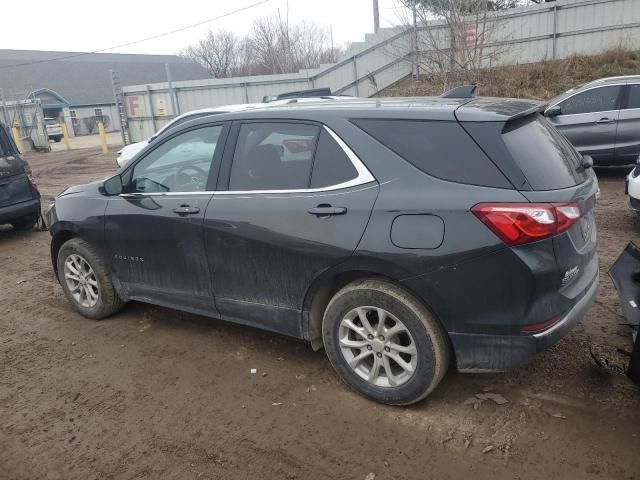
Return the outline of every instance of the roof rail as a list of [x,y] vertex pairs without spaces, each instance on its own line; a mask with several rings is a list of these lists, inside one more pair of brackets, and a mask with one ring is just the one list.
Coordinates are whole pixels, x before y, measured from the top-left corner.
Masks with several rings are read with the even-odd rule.
[[308,97],[313,97],[332,96],[331,88],[318,88],[316,89],[311,89],[298,91],[288,92],[283,93],[274,95],[267,95],[263,97],[263,102],[266,103],[278,100]]
[[449,90],[442,94],[440,98],[471,98],[475,96],[474,94],[477,87],[475,84],[471,84],[467,85],[462,85]]

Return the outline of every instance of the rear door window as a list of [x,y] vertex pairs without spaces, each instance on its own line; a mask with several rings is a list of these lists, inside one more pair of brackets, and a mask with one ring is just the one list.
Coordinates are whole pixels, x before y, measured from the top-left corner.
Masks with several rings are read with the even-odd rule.
[[588,177],[587,173],[580,167],[581,157],[565,137],[544,118],[537,114],[530,117],[508,123],[503,132],[502,138],[513,159],[522,171],[531,186],[535,190],[552,190],[572,187],[585,181]]
[[398,155],[425,173],[441,179],[461,183],[502,188],[513,188],[506,178],[456,121],[433,121],[382,119],[354,119],[353,123]]
[[249,191],[307,189],[310,181],[313,156],[320,131],[319,126],[297,123],[271,122],[255,122],[243,124],[240,129],[231,169],[229,184],[229,191]]
[[576,94],[560,103],[561,111],[561,115],[568,115],[590,113],[610,111],[619,109],[618,102],[622,88],[621,84],[614,86],[610,86],[595,88]]

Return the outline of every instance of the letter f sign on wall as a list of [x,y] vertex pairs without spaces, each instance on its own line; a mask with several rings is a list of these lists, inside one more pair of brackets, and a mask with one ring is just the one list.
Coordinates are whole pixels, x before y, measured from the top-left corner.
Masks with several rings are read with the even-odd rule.
[[137,116],[137,111],[139,106],[138,101],[138,96],[131,96],[127,97],[128,101],[128,105],[129,115],[130,117],[134,117]]

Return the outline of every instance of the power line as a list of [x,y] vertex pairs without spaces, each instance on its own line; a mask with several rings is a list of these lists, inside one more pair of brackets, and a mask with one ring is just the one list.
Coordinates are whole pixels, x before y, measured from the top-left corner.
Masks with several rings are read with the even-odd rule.
[[163,37],[177,33],[206,24],[250,9],[271,1],[272,0],[262,0],[246,6],[206,20],[180,28],[141,39],[114,46],[88,52],[81,52],[49,59],[35,61],[9,65],[0,66],[1,69],[11,68],[36,64],[46,63],[98,53],[104,52],[137,44]]

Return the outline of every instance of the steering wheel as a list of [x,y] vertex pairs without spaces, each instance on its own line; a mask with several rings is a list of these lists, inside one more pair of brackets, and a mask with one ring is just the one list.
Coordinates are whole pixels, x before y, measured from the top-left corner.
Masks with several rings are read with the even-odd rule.
[[174,175],[174,183],[176,191],[184,190],[187,191],[194,191],[203,190],[206,185],[208,175],[205,171],[198,167],[193,165],[188,165],[180,168]]

